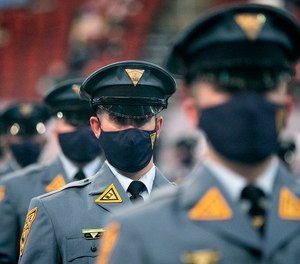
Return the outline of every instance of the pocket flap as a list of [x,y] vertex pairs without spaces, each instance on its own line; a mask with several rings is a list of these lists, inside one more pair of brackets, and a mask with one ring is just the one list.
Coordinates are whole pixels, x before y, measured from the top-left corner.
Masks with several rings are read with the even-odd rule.
[[97,257],[97,256],[99,245],[100,240],[98,239],[94,240],[90,240],[86,239],[83,237],[78,237],[76,238],[67,238],[67,248],[66,246],[67,253],[66,251],[67,256],[67,260],[71,262],[72,261],[78,258],[91,257]]

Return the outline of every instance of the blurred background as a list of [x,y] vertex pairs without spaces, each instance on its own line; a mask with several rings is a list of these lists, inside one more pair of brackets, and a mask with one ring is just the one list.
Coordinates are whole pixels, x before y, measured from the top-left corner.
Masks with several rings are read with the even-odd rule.
[[[100,67],[119,60],[137,59],[146,60],[162,66],[165,58],[171,45],[191,23],[195,21],[210,8],[217,6],[238,2],[251,2],[249,1],[214,0],[64,0],[0,0],[0,110],[4,109],[10,103],[17,100],[38,100],[57,82],[72,77],[87,76]],[[156,163],[170,179],[179,182],[184,178],[195,164],[205,153],[205,141],[200,133],[195,131],[187,121],[180,105],[181,95],[181,85],[178,79],[178,90],[164,114],[165,118],[164,128],[156,149]],[[279,154],[297,174],[300,170],[300,91],[299,87],[300,73],[299,65],[295,78],[290,85],[295,88],[293,93],[294,105],[288,125],[282,136],[282,149]],[[278,6],[291,12],[298,21],[300,21],[300,0],[261,0],[256,2]],[[50,146],[44,154],[45,159],[51,159],[55,154],[55,146]]]

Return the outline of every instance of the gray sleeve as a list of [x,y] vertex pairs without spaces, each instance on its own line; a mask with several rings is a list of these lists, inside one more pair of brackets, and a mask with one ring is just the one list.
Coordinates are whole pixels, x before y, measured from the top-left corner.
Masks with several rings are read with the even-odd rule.
[[14,198],[11,190],[8,185],[3,184],[1,187],[3,192],[2,194],[3,196],[0,202],[0,231],[1,229],[0,236],[0,257],[1,263],[16,263],[18,258],[19,240],[19,223],[18,218],[17,211],[13,204]]
[[61,263],[60,259],[59,254],[55,232],[51,219],[43,203],[43,201],[38,198],[33,198],[31,201],[25,223],[23,232],[21,237],[20,246],[20,253],[19,264],[42,264],[57,263]]
[[[142,242],[135,227],[125,222],[120,221],[116,220],[112,220],[111,224],[107,228],[107,233],[110,233],[112,228],[118,228],[115,237],[115,243],[112,243],[113,238],[109,235],[104,235],[104,238],[101,242],[100,255],[97,264],[107,263],[110,264],[118,264],[122,263],[139,264],[147,264],[143,256],[143,251],[141,247]],[[104,259],[107,261],[105,263]]]

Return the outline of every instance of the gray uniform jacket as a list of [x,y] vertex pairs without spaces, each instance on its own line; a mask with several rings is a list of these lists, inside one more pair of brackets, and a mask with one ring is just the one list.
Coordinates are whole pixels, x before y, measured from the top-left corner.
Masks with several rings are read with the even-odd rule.
[[[115,227],[111,230],[118,230],[117,241],[112,250],[110,261],[98,261],[97,264],[101,263],[118,264],[124,263],[137,264],[180,264],[184,263],[195,264],[215,263],[230,264],[256,264],[260,263],[277,264],[282,263],[295,264],[300,263],[300,186],[296,183],[295,176],[291,175],[281,164],[278,170],[271,199],[271,207],[266,222],[266,231],[265,240],[263,241],[248,219],[246,214],[241,209],[237,202],[233,202],[216,178],[206,167],[200,166],[193,171],[192,176],[186,183],[176,189],[160,192],[144,205],[131,208],[126,211],[119,212],[112,220],[118,228]],[[102,245],[107,243],[105,238]],[[107,234],[111,233],[108,228]],[[102,258],[106,255],[102,253]]]
[[62,187],[68,181],[65,175],[65,171],[59,158],[56,159],[56,160],[48,164],[40,165],[32,165],[22,170],[8,175],[1,179],[0,183],[0,187],[4,193],[0,203],[0,263],[17,263],[19,254],[19,243],[25,220],[29,205],[32,198],[48,192],[56,190]]
[[8,174],[21,169],[21,167],[13,160],[10,159],[6,161],[3,165],[3,167],[1,167],[0,174],[0,178],[6,175],[7,174]]
[[[30,212],[31,216],[27,222],[27,229],[29,234],[27,237],[25,231],[23,240],[26,241],[23,251],[19,260],[20,264],[42,264],[71,263],[75,264],[82,263],[94,263],[96,259],[98,244],[108,215],[118,209],[132,204],[117,178],[112,173],[105,162],[101,169],[96,175],[91,178],[69,184],[59,191],[34,198],[30,204]],[[160,187],[171,184],[160,172],[156,169],[152,192]]]

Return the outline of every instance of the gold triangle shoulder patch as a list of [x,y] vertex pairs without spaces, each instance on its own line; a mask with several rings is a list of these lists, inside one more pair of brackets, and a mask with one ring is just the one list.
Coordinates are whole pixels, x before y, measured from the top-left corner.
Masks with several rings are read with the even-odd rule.
[[65,181],[62,175],[58,174],[46,187],[46,192],[50,192],[55,191],[61,188],[65,185]]
[[219,190],[215,187],[211,188],[207,192],[189,212],[189,218],[192,220],[227,220],[231,218],[233,213],[231,209]]
[[101,248],[99,255],[99,257],[96,263],[97,264],[106,264],[108,263],[111,256],[113,250],[118,240],[119,236],[119,232],[120,226],[118,223],[114,222],[113,221],[108,227],[103,236],[103,240]]
[[255,41],[256,40],[258,35],[266,21],[266,17],[262,14],[248,14],[244,13],[246,14],[239,14],[234,16],[234,19],[236,23],[244,32],[249,40]]
[[5,197],[5,187],[4,186],[0,186],[0,203]]
[[97,203],[122,203],[122,199],[116,188],[113,183],[94,201]]
[[288,189],[289,188],[283,187],[280,192],[279,205],[279,214],[280,218],[288,220],[300,220],[300,199]]
[[140,80],[143,75],[144,71],[145,70],[133,69],[125,69],[125,70],[130,78],[134,86],[136,86]]
[[19,256],[21,257],[23,254],[24,250],[31,227],[36,217],[38,210],[37,206],[27,213],[25,222],[23,230],[20,241],[20,252]]

